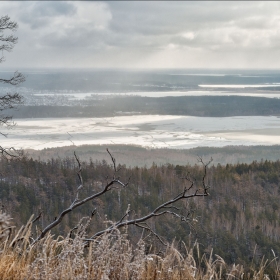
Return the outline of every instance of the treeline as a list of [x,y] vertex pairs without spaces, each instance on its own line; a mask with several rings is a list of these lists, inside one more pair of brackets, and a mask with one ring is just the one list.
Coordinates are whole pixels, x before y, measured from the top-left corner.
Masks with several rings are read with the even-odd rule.
[[186,115],[206,117],[250,116],[280,115],[280,100],[275,98],[250,97],[242,96],[194,96],[172,97],[165,97],[157,98],[134,96],[124,96],[120,97],[113,97],[102,100],[83,100],[84,104],[81,106],[50,106],[22,106],[13,114],[15,118],[30,118],[71,117],[105,117],[126,114],[135,114],[135,112],[143,114]]
[[[176,237],[176,242],[183,241],[187,244],[199,241],[201,250],[208,254],[214,247],[214,253],[223,257],[228,264],[235,263],[247,264],[253,261],[259,261],[262,256],[273,259],[273,251],[278,257],[280,253],[280,215],[279,210],[280,190],[279,186],[280,178],[280,162],[263,161],[246,164],[210,166],[207,172],[207,181],[211,187],[209,197],[190,199],[178,204],[181,215],[188,216],[190,222],[184,222],[172,216],[159,217],[148,222],[151,228],[170,242]],[[70,205],[74,198],[79,181],[76,174],[77,164],[74,158],[54,159],[44,162],[23,157],[25,158],[0,162],[0,193],[2,210],[10,214],[14,219],[14,223],[19,226],[26,223],[30,216],[42,212],[42,216],[37,222],[38,231],[54,220],[61,211]],[[167,164],[162,166],[154,165],[150,167],[139,167],[127,168],[124,164],[119,171],[120,178],[124,183],[130,179],[129,187],[114,190],[74,211],[68,215],[60,225],[51,232],[55,234],[65,234],[75,227],[82,217],[90,215],[96,207],[97,211],[89,227],[88,235],[105,227],[104,222],[117,221],[123,216],[130,203],[131,217],[139,217],[147,213],[163,202],[177,195],[189,182],[184,179],[189,173],[193,179],[199,179],[202,174],[201,166],[183,166]],[[79,198],[85,197],[102,189],[108,177],[112,176],[113,172],[111,164],[105,161],[95,162],[82,162],[82,176],[85,184]],[[136,242],[144,232],[135,228],[130,228],[132,242]],[[155,241],[151,235],[147,240],[148,244],[153,245]]]
[[280,150],[280,145],[266,146],[237,146],[213,147],[200,147],[189,149],[172,149],[168,148],[160,149],[148,149],[143,147],[131,145],[108,144],[106,147],[103,145],[93,145],[69,146],[50,148],[46,148],[42,150],[25,150],[27,155],[36,159],[41,159],[45,161],[54,157],[59,157],[63,158],[67,156],[72,157],[75,150],[81,160],[88,161],[92,158],[100,161],[109,157],[106,148],[114,151],[114,155],[118,160],[119,162],[126,163],[127,166],[137,166],[141,167],[146,166],[150,167],[155,162],[158,164],[163,165],[167,163],[174,164],[184,165],[188,164],[193,165],[197,163],[197,157],[199,156],[205,159],[213,158],[212,164],[216,165],[219,163],[223,165],[229,163],[233,164],[240,163],[250,163],[254,161],[260,161],[264,159],[275,161],[279,158]]

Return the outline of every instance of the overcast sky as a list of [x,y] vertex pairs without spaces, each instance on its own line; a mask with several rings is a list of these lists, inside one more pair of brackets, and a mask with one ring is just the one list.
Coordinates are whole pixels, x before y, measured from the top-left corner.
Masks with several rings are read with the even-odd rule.
[[65,68],[86,67],[149,68],[280,68],[280,2],[234,1],[177,1],[149,1],[106,1],[102,2],[88,1],[29,1],[16,2],[0,1],[0,7],[1,15],[8,15],[19,24],[19,28],[16,34],[19,40],[13,51],[5,54],[7,60],[0,66],[5,67],[15,67],[19,70],[24,67],[61,67]]

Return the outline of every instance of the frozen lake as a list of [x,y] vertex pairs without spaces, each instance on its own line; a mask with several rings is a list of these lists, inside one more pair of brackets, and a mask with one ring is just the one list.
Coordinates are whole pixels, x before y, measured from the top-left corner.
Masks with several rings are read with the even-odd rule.
[[[173,96],[175,97],[180,96],[246,96],[257,97],[276,98],[280,98],[280,91],[269,91],[262,90],[256,91],[250,91],[246,90],[240,91],[227,91],[226,89],[233,89],[231,88],[239,89],[243,89],[246,87],[243,85],[238,85],[234,86],[230,85],[219,86],[226,88],[223,90],[204,90],[203,87],[208,87],[210,88],[214,86],[208,85],[201,85],[202,90],[177,91],[145,91],[123,92],[116,93],[112,92],[98,93],[89,92],[85,93],[86,92],[72,93],[37,93],[33,95],[38,96],[56,96],[63,95],[67,97],[71,100],[80,100],[88,98],[107,95],[116,96],[124,95],[129,96],[156,97],[160,97]],[[280,85],[276,85],[279,86],[279,90],[280,90]],[[253,86],[256,88],[259,86]],[[250,88],[250,86],[247,87]]]
[[8,134],[7,138],[1,136],[1,146],[6,147],[41,149],[51,147],[57,147],[73,145],[96,144],[120,144],[139,145],[144,147],[185,149],[202,146],[219,147],[230,145],[272,145],[280,143],[280,118],[273,116],[264,117],[254,116],[217,118],[185,116],[157,115],[137,115],[133,116],[123,116],[108,118],[81,118],[37,119],[23,119],[15,120],[17,124],[13,129],[6,131],[2,129],[1,131]]

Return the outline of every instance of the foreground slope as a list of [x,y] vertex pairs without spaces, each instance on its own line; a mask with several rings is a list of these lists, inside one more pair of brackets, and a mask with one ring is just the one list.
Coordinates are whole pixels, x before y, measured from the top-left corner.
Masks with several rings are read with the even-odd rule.
[[[280,194],[279,185],[280,177],[279,172],[280,162],[261,161],[248,164],[240,164],[223,166],[219,165],[210,167],[207,173],[207,180],[211,187],[210,196],[203,199],[193,199],[178,205],[182,214],[190,213],[192,218],[189,223],[181,222],[170,217],[164,217],[151,220],[150,225],[156,232],[170,242],[175,238],[191,244],[197,240],[202,246],[201,250],[209,254],[212,247],[228,264],[237,263],[249,264],[252,260],[260,261],[262,256],[273,257],[273,253],[280,255],[280,222],[279,204]],[[26,158],[9,161],[1,161],[1,186],[0,191],[2,206],[5,212],[11,214],[16,225],[23,225],[32,214],[42,211],[43,214],[37,225],[39,230],[54,219],[60,211],[70,204],[75,194],[78,182],[76,176],[76,163],[73,158],[57,159],[44,162]],[[130,177],[130,187],[109,193],[72,212],[58,227],[53,230],[53,234],[65,234],[77,224],[82,217],[89,215],[95,207],[99,213],[93,219],[88,229],[88,233],[95,231],[104,227],[105,214],[108,220],[118,220],[126,211],[129,203],[132,211],[132,216],[138,216],[143,215],[167,199],[176,195],[188,182],[182,179],[189,173],[195,178],[200,174],[199,166],[183,166],[170,164],[159,166],[154,164],[150,167],[140,167],[128,168],[123,165],[119,175],[124,182]],[[108,175],[112,174],[112,167],[104,160],[100,162],[83,163],[84,197],[101,189]],[[132,228],[133,232],[132,242],[136,243],[142,232]],[[152,237],[149,244],[156,244]]]

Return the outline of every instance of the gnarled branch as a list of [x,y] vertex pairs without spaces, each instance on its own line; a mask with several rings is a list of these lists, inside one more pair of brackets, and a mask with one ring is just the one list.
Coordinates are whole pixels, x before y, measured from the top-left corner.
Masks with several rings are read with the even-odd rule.
[[[75,198],[69,207],[61,212],[55,220],[42,230],[41,234],[37,237],[33,243],[34,244],[41,239],[53,228],[59,224],[63,220],[64,216],[76,208],[84,204],[89,201],[101,196],[112,189],[113,185],[117,184],[121,186],[121,187],[125,187],[129,184],[121,182],[118,178],[115,178],[115,173],[112,180],[108,182],[107,183],[103,189],[99,192],[92,195],[81,200],[79,200],[78,195],[79,192],[82,187],[83,182],[81,174],[81,165],[79,160],[75,153],[74,153],[77,163],[78,161],[79,170],[77,173],[81,184],[78,186],[76,196]],[[92,214],[93,215],[95,214],[95,210]]]
[[[212,161],[212,159],[205,164],[200,157],[199,161],[203,166],[203,174],[201,182],[202,187],[194,189],[195,183],[188,176],[187,180],[191,182],[191,184],[189,187],[185,187],[183,191],[173,198],[163,203],[154,209],[153,211],[142,217],[129,220],[123,221],[127,215],[124,215],[122,219],[109,227],[94,234],[91,238],[85,239],[85,241],[92,241],[103,234],[112,232],[116,228],[118,229],[125,226],[134,225],[138,226],[150,219],[154,217],[162,216],[163,215],[170,214],[186,222],[190,221],[189,215],[185,216],[179,214],[174,211],[179,208],[173,205],[180,200],[189,199],[195,197],[204,197],[209,195],[208,190],[210,188],[205,182],[207,171],[207,167]],[[193,188],[194,190],[190,195],[189,193]],[[166,208],[172,209],[174,210],[166,210]]]

